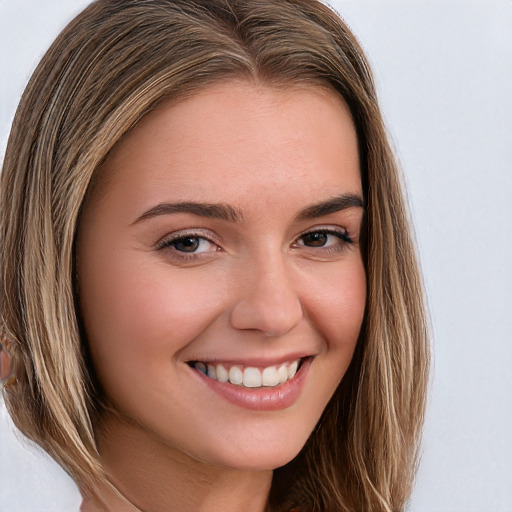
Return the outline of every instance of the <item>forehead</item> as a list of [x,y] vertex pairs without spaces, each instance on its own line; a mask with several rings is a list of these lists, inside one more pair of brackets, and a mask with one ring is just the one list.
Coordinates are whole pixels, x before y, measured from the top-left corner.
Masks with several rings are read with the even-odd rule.
[[145,116],[124,138],[110,154],[102,169],[107,179],[102,183],[106,189],[123,188],[123,183],[138,184],[138,194],[153,194],[159,189],[180,193],[192,199],[203,198],[210,201],[212,192],[231,198],[233,192],[277,189],[284,190],[299,182],[319,190],[335,182],[343,191],[360,192],[359,160],[356,134],[349,110],[340,96],[324,87],[306,85],[283,87],[253,84],[239,79],[212,85],[182,101],[165,104]]

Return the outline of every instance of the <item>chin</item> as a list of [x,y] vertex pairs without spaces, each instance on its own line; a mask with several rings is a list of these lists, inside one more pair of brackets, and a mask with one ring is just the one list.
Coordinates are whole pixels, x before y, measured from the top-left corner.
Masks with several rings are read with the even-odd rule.
[[308,438],[308,433],[298,436],[293,439],[286,430],[286,435],[279,435],[269,436],[261,435],[256,439],[243,438],[238,442],[234,442],[226,449],[219,451],[219,445],[211,451],[207,455],[200,458],[203,462],[221,467],[244,471],[272,471],[289,463],[297,456],[304,446]]

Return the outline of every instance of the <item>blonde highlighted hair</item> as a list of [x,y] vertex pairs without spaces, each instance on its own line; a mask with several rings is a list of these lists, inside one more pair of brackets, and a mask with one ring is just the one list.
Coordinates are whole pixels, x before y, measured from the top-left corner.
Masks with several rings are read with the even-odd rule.
[[0,305],[2,334],[18,359],[17,378],[3,390],[7,405],[18,429],[41,446],[64,467],[84,491],[108,480],[96,446],[94,425],[101,404],[80,323],[74,265],[74,244],[82,203],[98,179],[98,169],[114,146],[144,115],[166,101],[177,100],[218,81],[241,77],[273,85],[311,84],[330,88],[342,97],[350,109],[358,136],[363,190],[367,207],[364,229],[364,254],[368,286],[366,313],[355,355],[348,371],[303,450],[290,464],[275,471],[269,502],[272,512],[298,506],[301,511],[403,511],[411,492],[424,413],[429,363],[429,350],[422,289],[399,176],[382,121],[371,73],[359,44],[343,21],[326,6],[315,0],[97,0],[69,24],[49,49],[27,85],[13,124],[1,174],[0,247],[1,262]]

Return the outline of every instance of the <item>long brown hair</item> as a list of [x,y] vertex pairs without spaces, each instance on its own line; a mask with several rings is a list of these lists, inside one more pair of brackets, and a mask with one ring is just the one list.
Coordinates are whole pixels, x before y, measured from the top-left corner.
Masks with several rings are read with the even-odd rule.
[[421,283],[399,176],[382,121],[371,73],[359,44],[340,17],[317,0],[97,0],[66,27],[43,58],[25,90],[10,135],[1,178],[0,248],[1,260],[0,306],[2,333],[18,356],[18,378],[4,390],[7,406],[18,428],[55,458],[86,491],[107,480],[95,442],[94,422],[99,400],[80,327],[74,281],[74,241],[83,202],[109,152],[140,118],[165,101],[177,100],[214,82],[241,77],[274,85],[307,83],[329,88],[339,94],[348,105],[357,130],[363,189],[367,206],[364,254],[368,286],[366,315],[352,364],[302,452],[290,464],[275,471],[268,507],[276,511],[298,506],[301,511],[402,511],[411,492],[424,413],[429,361],[428,338]]

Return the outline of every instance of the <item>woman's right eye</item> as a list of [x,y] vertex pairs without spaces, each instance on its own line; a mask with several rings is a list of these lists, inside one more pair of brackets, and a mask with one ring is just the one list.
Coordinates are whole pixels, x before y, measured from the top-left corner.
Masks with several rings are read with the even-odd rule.
[[194,257],[195,255],[219,251],[219,246],[209,239],[203,236],[196,234],[182,234],[178,235],[167,237],[158,242],[157,249],[161,250],[166,249],[170,249],[178,255],[185,257]]

